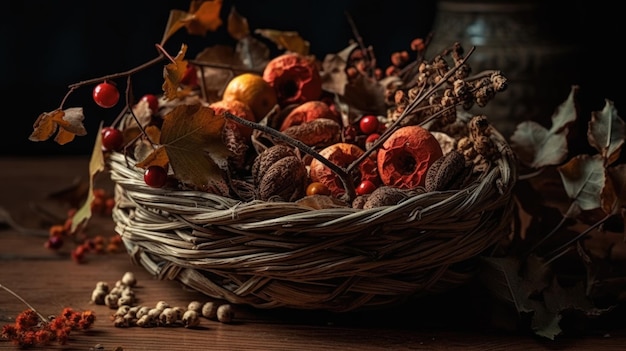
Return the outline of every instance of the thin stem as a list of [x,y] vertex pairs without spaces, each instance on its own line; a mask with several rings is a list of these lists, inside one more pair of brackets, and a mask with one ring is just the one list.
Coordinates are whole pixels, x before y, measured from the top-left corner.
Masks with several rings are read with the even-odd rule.
[[31,305],[24,299],[16,293],[7,287],[1,284],[0,283],[0,288],[4,289],[7,292],[12,295],[23,303],[29,308],[35,312],[41,320],[41,321],[45,323],[49,321],[41,314]]
[[368,50],[364,43],[362,38],[359,33],[357,28],[350,14],[346,12],[346,17],[354,36],[356,41],[360,48],[363,52],[368,54],[367,56],[368,60],[367,64],[368,72],[367,72],[370,77],[373,75],[371,62],[374,55],[370,50]]
[[111,80],[119,78],[128,76],[154,65],[160,62],[164,59],[165,55],[161,53],[158,57],[154,58],[149,61],[144,63],[131,69],[126,71],[108,75],[83,81],[72,84],[67,87],[70,89],[74,89],[86,85],[92,84],[99,83],[105,80]]
[[592,230],[598,227],[604,223],[611,217],[610,215],[606,215],[604,218],[590,226],[573,238],[555,249],[549,252],[548,254],[544,255],[544,257],[548,257],[557,253],[561,250],[565,248],[574,243],[585,236]]
[[575,207],[576,209],[576,203],[572,203],[569,208],[565,215],[562,216],[561,219],[557,225],[547,234],[543,237],[528,250],[527,255],[528,255],[534,251],[542,244],[561,228],[567,219],[570,218],[569,214],[574,211]]

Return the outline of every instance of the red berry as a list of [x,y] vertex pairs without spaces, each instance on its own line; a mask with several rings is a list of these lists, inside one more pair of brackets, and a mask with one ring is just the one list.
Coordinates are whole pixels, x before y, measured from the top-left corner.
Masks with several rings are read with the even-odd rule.
[[114,106],[119,102],[120,94],[117,88],[114,84],[108,82],[104,82],[99,84],[94,88],[92,96],[95,102],[100,106],[104,108],[110,108]]
[[119,150],[122,146],[124,141],[124,137],[122,131],[112,127],[103,127],[101,131],[102,135],[101,134],[102,140],[102,146],[104,149],[104,151],[114,151]]
[[368,135],[378,131],[380,124],[380,123],[377,117],[373,115],[365,115],[360,119],[359,123],[359,127],[362,133]]
[[139,100],[141,101],[145,101],[147,102],[149,107],[153,114],[157,114],[159,107],[159,102],[157,96],[153,94],[146,94]]
[[195,66],[191,64],[188,64],[186,68],[180,81],[181,84],[194,87],[198,85],[198,80],[197,71]]
[[147,168],[144,173],[144,181],[148,186],[156,188],[161,188],[166,184],[167,180],[167,170],[160,166],[156,165],[152,165]]
[[63,238],[59,236],[50,236],[46,243],[45,242],[45,247],[52,250],[57,250],[63,246]]
[[376,186],[372,181],[368,180],[363,180],[357,187],[355,190],[357,195],[363,195],[372,193],[376,188]]
[[365,148],[368,150],[372,147],[375,142],[380,138],[380,134],[378,133],[372,133],[368,135],[365,141]]

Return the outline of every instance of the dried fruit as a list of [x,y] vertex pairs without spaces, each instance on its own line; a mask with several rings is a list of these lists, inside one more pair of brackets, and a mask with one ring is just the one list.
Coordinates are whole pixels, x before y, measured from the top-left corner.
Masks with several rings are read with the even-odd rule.
[[[214,110],[216,115],[221,115],[227,111],[241,118],[249,121],[256,122],[256,118],[254,113],[250,107],[245,103],[239,100],[221,100],[212,103],[208,106]],[[253,133],[251,128],[238,123],[231,120],[227,120],[223,128],[236,128],[244,139],[249,139]]]
[[377,152],[377,164],[379,173],[383,184],[405,189],[411,189],[424,185],[427,171],[430,166],[438,159],[444,155],[437,139],[426,129],[417,125],[410,125],[398,129],[384,142],[382,146]]
[[222,96],[222,100],[238,100],[248,105],[253,112],[257,122],[265,117],[277,103],[277,97],[276,92],[272,86],[265,81],[261,75],[250,73],[243,73],[230,80],[225,88]]
[[[329,146],[321,150],[319,154],[340,167],[346,167],[361,156],[364,152],[361,148],[353,144],[340,142]],[[337,197],[345,193],[345,189],[341,180],[333,171],[317,159],[312,159],[310,166],[309,175],[312,181],[317,182],[321,182],[329,188],[333,196]],[[368,157],[361,162],[359,166],[351,176],[354,185],[358,185],[364,180],[372,181],[375,185],[380,184],[376,163],[372,157]]]
[[305,56],[292,52],[288,52],[272,59],[266,66],[263,73],[263,79],[276,90],[279,106],[285,106],[291,104],[300,104],[304,102],[319,99],[322,93],[322,81],[320,76],[319,69],[315,62],[314,58]]
[[333,120],[339,123],[340,121],[336,114],[334,113],[326,103],[318,100],[314,100],[305,102],[297,106],[287,114],[287,115],[280,125],[279,130],[283,131],[288,128],[293,126],[312,121],[319,118],[324,118]]
[[305,184],[307,184],[307,170],[305,165],[299,157],[295,156],[287,156],[279,160],[268,168],[266,172],[261,176],[259,181],[256,185],[258,199],[265,201],[272,199],[287,201],[294,201],[304,196],[306,191]]
[[283,131],[284,134],[292,138],[300,141],[309,146],[324,147],[339,142],[341,134],[341,127],[339,123],[333,120],[326,118],[319,118],[312,121],[292,126]]
[[428,170],[425,179],[425,190],[428,191],[449,190],[458,188],[463,182],[466,176],[465,171],[470,169],[469,167],[465,167],[465,156],[456,150],[452,150],[445,155],[434,162]]

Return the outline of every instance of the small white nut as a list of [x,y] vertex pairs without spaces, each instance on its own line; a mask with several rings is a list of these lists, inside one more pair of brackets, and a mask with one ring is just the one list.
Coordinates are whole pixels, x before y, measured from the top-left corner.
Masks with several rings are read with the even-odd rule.
[[136,317],[139,318],[144,317],[142,316],[148,315],[149,310],[150,312],[150,307],[144,306],[140,306],[136,313]]
[[97,288],[92,291],[91,300],[94,303],[98,305],[104,305],[105,303],[105,297],[108,293],[104,290],[99,288]]
[[217,309],[217,317],[218,321],[224,323],[231,323],[234,317],[234,312],[231,305],[229,304],[221,304]]
[[106,292],[110,291],[109,290],[109,286],[107,282],[103,281],[98,281],[100,282],[96,283],[96,289],[101,289]]
[[134,302],[134,301],[133,297],[129,296],[122,296],[118,298],[117,302],[118,306],[127,305],[131,306]]
[[129,311],[130,310],[130,306],[128,305],[120,305],[114,315],[115,317],[122,316],[126,315]]
[[148,315],[151,318],[155,320],[159,318],[159,316],[163,310],[164,309],[155,308],[151,308],[148,312],[147,316]]
[[193,310],[200,313],[202,308],[202,303],[199,301],[191,301],[188,305],[187,309],[189,310]]
[[173,324],[177,321],[177,316],[175,310],[172,308],[168,307],[163,310],[159,316],[159,319],[160,325],[167,326],[169,326]]
[[119,297],[115,295],[111,294],[107,294],[104,298],[104,304],[110,308],[112,309],[116,309],[119,307],[118,302]]
[[146,314],[142,316],[136,321],[136,324],[137,326],[146,328],[147,327],[151,327],[154,325],[153,320],[148,314]]
[[200,320],[199,316],[197,312],[193,310],[187,310],[183,315],[182,320],[183,326],[186,328],[191,328],[196,326],[200,324]]
[[166,308],[171,307],[168,302],[162,301],[158,301],[155,306],[155,308],[162,310],[164,310]]
[[125,272],[121,280],[121,282],[127,286],[132,287],[133,287],[136,285],[137,281],[133,272]]
[[176,321],[177,321],[181,320],[183,315],[185,311],[185,309],[184,308],[179,306],[174,306],[176,307],[172,307],[172,309],[175,313],[175,315]]
[[206,302],[202,307],[201,312],[202,316],[208,319],[215,319],[217,315],[217,306],[218,305],[213,302]]

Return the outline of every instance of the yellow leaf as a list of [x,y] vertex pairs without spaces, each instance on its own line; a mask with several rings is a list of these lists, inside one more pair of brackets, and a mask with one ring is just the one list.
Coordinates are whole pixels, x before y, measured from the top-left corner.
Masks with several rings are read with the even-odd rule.
[[86,201],[80,209],[76,212],[72,218],[71,233],[75,232],[79,225],[82,225],[88,221],[92,214],[91,209],[93,200],[96,198],[93,191],[94,187],[94,180],[97,174],[101,172],[105,169],[105,164],[102,149],[102,140],[101,136],[102,126],[102,122],[99,128],[89,164],[89,188]]
[[190,88],[179,89],[182,78],[187,67],[188,63],[184,58],[188,47],[183,43],[179,52],[174,59],[174,62],[171,62],[165,66],[163,74],[164,78],[164,82],[162,88],[164,92],[164,97],[168,100],[174,100],[178,98],[182,98],[190,94]]
[[201,190],[218,189],[222,193],[228,193],[228,188],[222,171],[217,162],[222,163],[230,153],[222,140],[222,130],[225,123],[224,117],[215,115],[214,111],[209,107],[198,104],[188,105],[182,104],[177,106],[165,116],[161,130],[161,142],[165,149],[171,166],[178,179],[183,183]]
[[270,29],[258,29],[254,32],[272,41],[276,44],[279,49],[284,49],[287,51],[298,53],[307,56],[309,53],[310,47],[310,43],[302,38],[297,32],[289,31],[281,31]]

